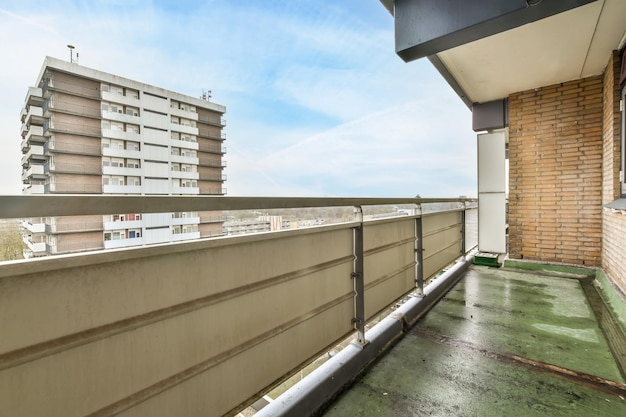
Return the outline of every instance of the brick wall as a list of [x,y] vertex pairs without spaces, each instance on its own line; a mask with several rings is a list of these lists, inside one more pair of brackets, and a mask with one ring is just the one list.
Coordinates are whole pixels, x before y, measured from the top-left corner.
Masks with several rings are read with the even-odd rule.
[[509,98],[510,123],[509,128],[510,185],[509,204],[509,254],[510,258],[596,266],[600,265],[602,230],[602,172],[603,76],[596,76],[512,94]]
[[[603,203],[609,203],[619,197],[620,134],[620,119],[619,106],[620,92],[619,85],[620,55],[615,51],[611,56],[604,75],[604,107],[603,130],[604,163],[603,174]],[[603,218],[602,267],[611,280],[626,293],[626,236],[626,213],[604,209]]]

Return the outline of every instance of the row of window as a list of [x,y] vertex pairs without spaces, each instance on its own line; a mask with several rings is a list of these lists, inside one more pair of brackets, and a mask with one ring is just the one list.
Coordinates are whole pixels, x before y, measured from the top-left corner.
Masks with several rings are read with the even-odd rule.
[[140,133],[140,129],[139,125],[130,124],[119,122],[107,120],[102,120],[101,125],[102,130],[108,130],[124,132],[129,132],[138,134]]
[[114,84],[102,83],[101,86],[101,92],[107,92],[120,95],[121,96],[131,97],[139,100],[139,92],[136,90],[115,85]]
[[134,186],[141,186],[141,181],[140,177],[124,176],[116,176],[102,175],[102,185],[110,185],[117,186],[121,185]]
[[178,132],[171,132],[171,139],[174,140],[178,140],[183,141],[196,143],[197,141],[196,136],[188,134],[182,134]]
[[198,153],[194,150],[189,149],[172,147],[171,150],[171,155],[187,157],[192,158],[196,158]]
[[[120,96],[131,97],[138,100],[139,98],[139,91],[134,89],[128,88],[113,84],[107,83],[101,83],[101,91],[109,93],[116,94]],[[170,100],[170,108],[175,109],[182,109],[180,110],[196,113],[196,106],[186,103],[174,100]]]
[[129,115],[132,116],[139,116],[139,108],[134,107],[130,106],[124,106],[120,104],[116,104],[107,102],[102,102],[101,107],[102,111]]
[[140,161],[136,159],[129,159],[109,157],[102,157],[102,166],[120,167],[135,168],[140,168]]
[[171,123],[174,124],[191,127],[195,128],[196,126],[196,121],[194,120],[183,118],[176,116],[171,116]]
[[[140,238],[142,234],[141,229],[126,229],[128,230],[105,231],[103,234],[104,241],[120,240],[128,238],[129,239]],[[190,225],[178,225],[172,226],[172,234],[176,234],[191,233],[198,232],[198,224],[192,224]]]
[[[141,186],[141,177],[129,176],[103,175],[102,178],[102,185],[123,186]],[[172,186],[176,187],[189,188],[197,188],[198,186],[197,180],[185,179],[170,179]]]
[[104,232],[104,241],[119,240],[129,238],[129,239],[141,237],[141,229],[127,229],[129,230],[109,231]]
[[180,109],[186,111],[195,113],[196,111],[196,107],[192,105],[181,102],[176,101],[171,99],[170,104],[170,108],[176,109]]
[[128,214],[119,214],[103,216],[103,221],[106,222],[129,221],[141,220],[141,214],[135,213],[132,213]]

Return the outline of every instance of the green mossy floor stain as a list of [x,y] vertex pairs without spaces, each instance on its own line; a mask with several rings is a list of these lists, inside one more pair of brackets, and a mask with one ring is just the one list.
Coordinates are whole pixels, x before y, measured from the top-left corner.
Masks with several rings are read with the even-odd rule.
[[[446,297],[413,328],[392,350],[381,358],[326,410],[325,416],[614,416],[626,417],[626,400],[618,394],[579,381],[575,376],[564,378],[542,371],[540,367],[553,365],[559,369],[591,375],[623,385],[624,381],[603,334],[588,303],[579,280],[474,266]],[[524,366],[504,358],[523,358]],[[537,362],[537,370],[527,364]]]

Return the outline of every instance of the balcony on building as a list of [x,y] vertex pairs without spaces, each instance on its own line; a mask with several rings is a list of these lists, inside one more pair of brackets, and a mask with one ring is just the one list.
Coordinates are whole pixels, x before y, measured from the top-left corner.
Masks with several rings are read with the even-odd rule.
[[[396,26],[397,53],[407,61],[426,56],[473,112],[478,160],[478,199],[245,197],[141,195],[133,196],[0,196],[0,218],[24,218],[140,212],[145,226],[139,238],[106,221],[103,227],[123,231],[114,239],[99,242],[103,250],[0,264],[0,335],[0,369],[0,415],[123,415],[256,416],[437,415],[623,416],[626,411],[626,363],[624,325],[626,318],[626,194],[622,190],[623,80],[626,3],[620,0],[492,1],[382,0]],[[304,228],[174,242],[175,235],[195,234],[195,220],[212,221],[211,213],[315,208],[349,209],[350,219]],[[396,211],[385,217],[370,216],[369,208],[384,206]],[[171,179],[154,178],[154,190],[172,186]],[[506,157],[510,165],[508,201],[504,185]],[[123,240],[142,239],[144,246],[125,248]],[[51,242],[47,251],[61,253]]]
[[46,229],[45,220],[44,218],[33,218],[29,219],[22,220],[21,226],[25,229],[32,234],[45,233]]
[[27,142],[32,143],[34,142],[41,143],[45,142],[46,138],[44,135],[44,126],[31,125],[26,127],[23,131],[25,134],[24,138]]

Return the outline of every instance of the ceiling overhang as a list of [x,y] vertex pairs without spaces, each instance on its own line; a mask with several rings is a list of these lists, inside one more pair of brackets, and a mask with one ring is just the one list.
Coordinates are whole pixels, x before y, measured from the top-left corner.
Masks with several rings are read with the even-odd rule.
[[603,73],[612,50],[617,49],[623,41],[626,28],[626,0],[380,0],[395,16],[397,54],[407,61],[427,56],[465,103],[470,107],[475,103],[483,103],[508,97],[512,93]]

